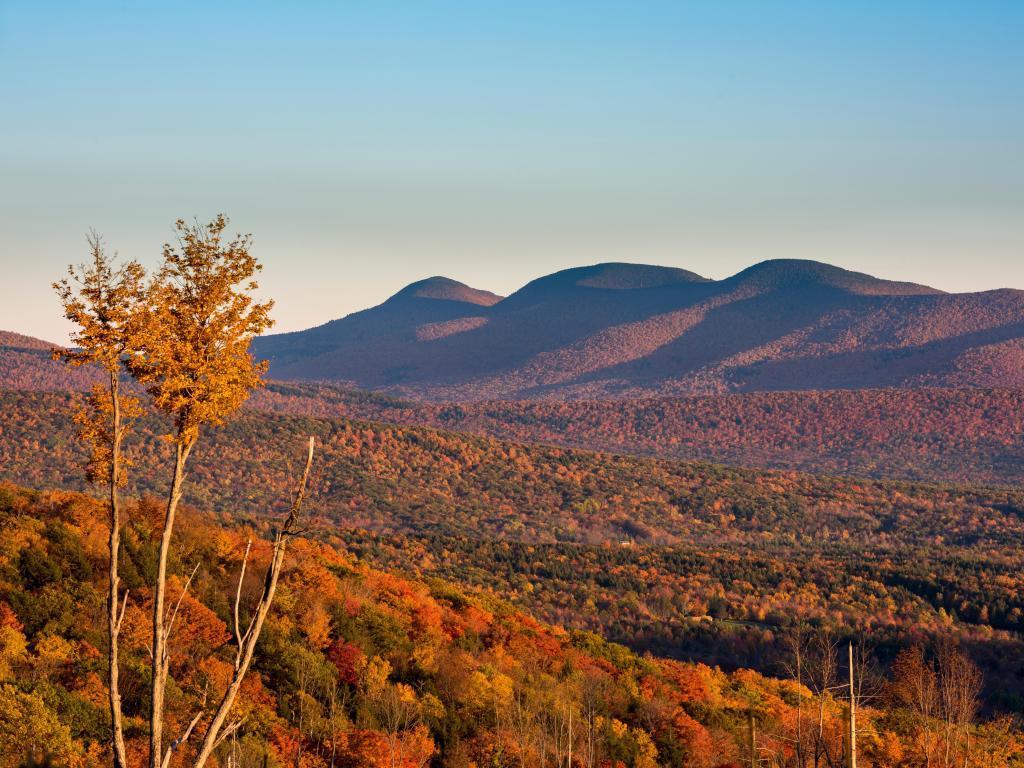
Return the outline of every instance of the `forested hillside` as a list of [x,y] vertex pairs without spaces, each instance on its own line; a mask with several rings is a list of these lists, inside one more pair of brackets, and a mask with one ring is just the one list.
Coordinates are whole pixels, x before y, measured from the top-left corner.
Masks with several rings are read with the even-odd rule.
[[[758,758],[774,761],[802,756],[836,764],[843,754],[844,711],[838,638],[810,635],[803,646],[805,684],[636,655],[593,634],[546,626],[496,599],[464,591],[438,580],[408,580],[384,573],[337,551],[342,541],[297,539],[289,549],[287,569],[235,717],[240,724],[218,750],[219,764],[250,768],[414,768],[428,765],[554,768],[568,764],[589,768],[677,766],[707,768],[748,762],[751,719]],[[84,768],[104,763],[107,729],[103,677],[104,509],[89,498],[61,491],[32,492],[0,484],[0,748],[0,767],[15,768],[25,756],[48,754],[61,766]],[[256,534],[256,560],[243,585],[243,606],[254,599],[269,549],[260,531],[212,526],[201,513],[188,511],[171,560],[172,596],[181,603],[172,638],[173,695],[169,700],[168,724],[175,733],[223,686],[230,667],[226,652],[231,605],[246,537]],[[864,764],[893,768],[946,754],[968,768],[1020,765],[1024,757],[1022,734],[1005,718],[974,724],[971,714],[943,707],[923,716],[912,702],[911,685],[931,675],[947,683],[958,659],[956,650],[939,652],[933,673],[906,653],[887,678],[875,677],[870,665],[855,667],[869,682],[858,709],[858,750]],[[159,507],[145,502],[130,507],[121,574],[130,592],[121,643],[127,744],[133,762],[144,752],[147,658],[146,615]],[[194,567],[196,574],[184,595],[182,589]]]
[[303,385],[277,382],[255,395],[251,407],[283,413],[373,420],[402,424],[419,424],[522,442],[555,444],[597,450],[719,462],[728,464],[882,478],[1019,486],[1024,483],[1024,389],[946,389],[938,388],[746,393],[742,394],[620,400],[506,401],[435,404],[397,399],[325,385]]
[[[520,442],[556,444],[587,449],[719,462],[742,466],[787,469],[870,477],[1018,486],[1024,483],[1024,389],[937,388],[837,390],[814,392],[759,392],[719,395],[601,400],[549,400],[440,403],[409,400],[334,385],[271,381],[267,388],[256,392],[246,407],[288,414],[334,418],[341,417],[470,432]],[[97,382],[97,375],[85,368],[72,369],[51,359],[48,343],[15,334],[0,334],[0,389],[30,391],[84,391]]]
[[[491,590],[547,620],[599,631],[620,642],[672,656],[775,670],[781,655],[778,632],[801,618],[840,629],[851,628],[873,638],[889,655],[918,639],[953,632],[990,671],[988,700],[995,709],[1021,712],[1024,662],[1019,632],[1024,628],[1021,574],[1024,570],[1024,493],[1006,490],[829,478],[789,472],[765,472],[517,444],[426,429],[247,412],[222,430],[212,430],[191,466],[189,499],[231,522],[254,521],[283,501],[294,473],[287,447],[314,433],[323,452],[308,504],[322,535],[342,535],[347,547],[377,563],[444,577]],[[79,487],[80,448],[66,428],[71,395],[6,393],[1,403],[9,417],[0,429],[4,477],[38,487]],[[135,491],[161,491],[166,478],[153,473],[158,456],[170,449],[154,437],[159,425],[149,420],[133,440]]]

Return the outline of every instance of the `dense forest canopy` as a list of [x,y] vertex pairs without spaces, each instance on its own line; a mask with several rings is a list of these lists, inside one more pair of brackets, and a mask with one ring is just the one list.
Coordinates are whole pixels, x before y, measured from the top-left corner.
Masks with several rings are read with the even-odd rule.
[[[298,539],[239,707],[245,722],[217,753],[221,765],[320,768],[413,768],[417,766],[566,766],[571,750],[573,766],[696,767],[748,764],[751,719],[757,754],[766,761],[793,760],[797,750],[836,766],[843,756],[845,658],[835,637],[812,634],[803,640],[804,684],[743,670],[724,672],[716,667],[641,656],[586,631],[568,631],[538,622],[503,601],[435,579],[408,579],[382,572],[343,552],[346,542],[329,536],[325,541]],[[104,516],[101,504],[80,494],[1,486],[0,501],[0,766],[15,768],[28,753],[49,753],[58,764],[76,768],[102,764],[106,734],[103,683]],[[911,652],[884,679],[858,664],[871,688],[860,693],[858,750],[863,764],[895,768],[949,752],[959,765],[975,766],[1019,766],[1024,760],[1022,735],[1006,717],[988,718],[979,726],[940,706],[924,717],[906,692],[917,682],[948,682],[955,667],[939,648],[920,659]],[[255,571],[271,555],[264,528],[225,527],[199,511],[187,510],[171,556],[171,594],[178,597],[190,572],[197,572],[181,604],[182,620],[171,664],[174,686],[168,701],[170,724],[180,724],[198,700],[223,686],[231,666],[225,650],[235,578],[247,537],[256,534]],[[123,577],[130,591],[123,638],[126,735],[131,760],[139,759],[145,740],[147,645],[145,619],[160,511],[154,500],[129,504],[122,560]],[[257,596],[259,576],[254,573],[243,585],[246,606]]]
[[[195,457],[188,499],[229,523],[261,521],[256,511],[280,508],[294,473],[294,460],[281,446],[315,433],[324,461],[314,474],[308,503],[315,536],[339,536],[345,548],[380,566],[433,575],[488,590],[549,621],[598,632],[641,651],[779,674],[784,630],[800,619],[870,637],[888,660],[907,645],[952,633],[987,671],[986,705],[991,711],[1022,712],[1024,602],[1021,597],[1024,495],[1014,490],[833,478],[789,472],[769,472],[517,444],[427,429],[325,419],[265,415],[249,411],[215,433]],[[40,487],[81,487],[73,470],[81,448],[65,435],[68,395],[7,393],[3,404],[12,417],[1,427],[0,440],[10,458],[4,472]],[[146,467],[168,447],[157,440],[159,422],[142,422],[136,441],[135,492],[161,492]]]
[[[271,381],[266,389],[255,392],[247,407],[255,410],[330,418],[343,418],[432,427],[480,434],[507,440],[739,465],[880,478],[1020,486],[1024,477],[1024,389],[958,388],[868,389],[797,392],[759,392],[678,397],[617,398],[613,400],[437,402],[416,401],[327,384]],[[68,370],[50,359],[46,342],[9,334],[0,336],[0,379],[3,389],[31,391],[86,391],[99,380],[93,370]]]

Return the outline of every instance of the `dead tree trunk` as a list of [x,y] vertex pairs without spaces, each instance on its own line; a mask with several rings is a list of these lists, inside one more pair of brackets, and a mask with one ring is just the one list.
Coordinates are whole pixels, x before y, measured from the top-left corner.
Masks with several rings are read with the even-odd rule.
[[242,633],[238,615],[242,581],[247,560],[243,560],[234,609],[236,650],[233,675],[207,730],[194,764],[195,768],[203,768],[215,747],[240,726],[242,721],[236,721],[225,727],[225,722],[248,670],[263,626],[272,604],[283,565],[287,540],[295,534],[295,528],[304,498],[313,458],[314,438],[310,436],[305,466],[289,512],[280,528],[275,533],[270,564],[267,571],[262,594],[246,630]]
[[119,595],[120,498],[119,489],[121,469],[121,447],[123,432],[118,370],[110,371],[110,392],[112,413],[111,450],[109,484],[109,516],[110,530],[109,534],[108,609],[108,628],[109,704],[112,732],[112,748],[115,768],[128,768],[123,731],[122,712],[119,684],[119,635],[127,599],[126,591],[123,604]]
[[749,764],[750,768],[756,768],[757,764],[756,739],[756,735],[755,720],[753,710],[748,710],[748,738]]

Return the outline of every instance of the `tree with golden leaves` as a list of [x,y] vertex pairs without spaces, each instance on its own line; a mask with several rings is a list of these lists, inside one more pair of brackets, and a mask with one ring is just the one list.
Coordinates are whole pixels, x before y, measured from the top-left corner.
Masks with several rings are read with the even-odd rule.
[[262,268],[250,252],[251,235],[224,238],[228,220],[222,215],[205,225],[176,222],[178,242],[164,246],[162,266],[151,282],[135,261],[116,268],[105,255],[99,237],[90,235],[93,262],[89,267],[71,268],[69,278],[55,284],[67,317],[79,326],[73,340],[79,349],[54,353],[74,365],[97,364],[109,374],[109,384],[95,389],[85,410],[76,416],[80,432],[92,448],[88,478],[107,482],[110,488],[111,552],[109,610],[112,749],[116,768],[126,766],[117,670],[117,641],[127,597],[118,605],[118,553],[120,537],[119,489],[125,482],[126,462],[120,448],[129,425],[140,411],[138,400],[121,393],[120,375],[123,365],[151,396],[154,407],[173,420],[169,438],[176,450],[159,548],[152,620],[151,657],[150,768],[168,768],[176,750],[186,744],[200,721],[211,715],[193,765],[202,768],[217,746],[240,727],[241,721],[227,720],[250,664],[281,575],[287,540],[294,535],[312,464],[314,441],[310,437],[305,465],[291,507],[275,533],[263,591],[243,629],[240,594],[250,548],[246,548],[234,604],[235,655],[232,675],[215,709],[208,713],[203,702],[180,736],[166,744],[163,732],[165,693],[170,660],[169,643],[179,605],[167,606],[167,562],[187,464],[204,426],[219,426],[244,403],[252,389],[262,386],[266,363],[257,364],[248,352],[251,340],[272,325],[268,315],[273,302],[258,302],[252,294],[259,288],[254,277]]
[[134,352],[139,338],[140,327],[138,322],[145,299],[145,271],[136,261],[130,261],[118,266],[106,255],[101,238],[94,232],[88,238],[91,254],[91,264],[68,268],[68,277],[54,284],[66,316],[77,328],[72,337],[76,350],[54,350],[55,357],[75,366],[97,365],[107,374],[107,384],[95,386],[83,408],[75,417],[80,435],[91,448],[86,472],[88,481],[107,485],[109,495],[109,559],[107,604],[109,685],[109,706],[111,717],[111,745],[115,768],[127,768],[119,682],[119,635],[128,593],[120,598],[118,565],[121,527],[120,488],[126,483],[128,462],[122,454],[123,439],[140,410],[138,399],[122,392],[120,379],[125,358]]
[[272,325],[268,314],[273,302],[257,302],[252,293],[259,287],[253,278],[262,268],[250,252],[251,236],[243,234],[227,240],[224,235],[228,220],[222,214],[206,225],[176,221],[177,243],[164,245],[162,265],[150,288],[143,333],[135,354],[128,361],[130,371],[152,396],[154,406],[173,420],[174,463],[158,554],[152,625],[152,693],[150,747],[150,767],[159,768],[169,760],[173,747],[165,752],[163,735],[164,699],[169,662],[168,641],[171,627],[165,603],[168,556],[187,462],[204,426],[218,426],[245,402],[251,390],[262,385],[266,363],[256,364],[248,351],[251,340]]

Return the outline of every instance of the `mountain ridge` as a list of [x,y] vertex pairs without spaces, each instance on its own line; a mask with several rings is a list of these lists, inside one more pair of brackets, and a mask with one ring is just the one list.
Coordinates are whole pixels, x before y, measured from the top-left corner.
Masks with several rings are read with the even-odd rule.
[[562,270],[531,281],[504,299],[443,277],[413,283],[380,304],[309,330],[256,339],[254,353],[271,361],[271,375],[278,379],[330,381],[430,400],[555,399],[711,394],[728,392],[931,386],[1024,386],[1017,364],[1024,361],[1024,292],[1006,288],[976,293],[947,293],[922,284],[884,280],[817,261],[778,259],[761,262],[717,281],[680,268],[612,262]]
[[[270,377],[278,380],[319,381],[431,401],[634,399],[640,397],[685,397],[749,392],[816,391],[933,387],[1024,388],[1024,291],[1006,288],[973,293],[946,293],[922,284],[888,281],[815,261],[772,259],[718,281],[682,269],[615,262],[563,270],[535,279],[505,298],[437,275],[410,283],[379,304],[310,329],[261,337],[253,342],[253,355],[271,362]],[[1,332],[2,369],[11,387],[47,389],[44,357],[54,344],[13,332]]]

